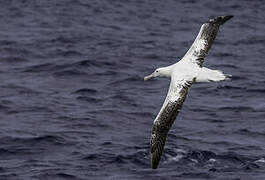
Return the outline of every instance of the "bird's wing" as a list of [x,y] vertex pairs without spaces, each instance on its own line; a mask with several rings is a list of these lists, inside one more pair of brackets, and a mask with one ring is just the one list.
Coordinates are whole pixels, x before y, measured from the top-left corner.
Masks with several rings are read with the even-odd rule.
[[152,129],[152,133],[150,142],[151,146],[151,153],[152,169],[156,169],[159,163],[163,150],[167,136],[168,132],[174,121],[184,102],[189,88],[195,80],[190,81],[183,79],[174,79],[172,78],[167,96],[161,109],[154,122]]
[[202,25],[198,35],[190,48],[185,55],[182,60],[187,61],[189,61],[198,65],[201,67],[205,58],[215,39],[219,29],[220,25],[224,24],[227,20],[231,19],[234,16],[220,16],[213,19],[211,19],[207,22]]

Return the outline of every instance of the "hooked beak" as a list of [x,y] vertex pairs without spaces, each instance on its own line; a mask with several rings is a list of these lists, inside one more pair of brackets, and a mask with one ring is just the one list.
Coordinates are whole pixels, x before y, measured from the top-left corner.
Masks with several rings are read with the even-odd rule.
[[154,77],[154,73],[153,73],[149,75],[144,77],[144,81],[146,81]]

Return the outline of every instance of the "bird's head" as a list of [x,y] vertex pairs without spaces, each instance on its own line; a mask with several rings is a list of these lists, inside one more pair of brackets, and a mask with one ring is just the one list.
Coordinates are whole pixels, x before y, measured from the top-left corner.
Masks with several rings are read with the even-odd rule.
[[171,68],[167,67],[162,67],[164,68],[157,68],[153,73],[149,75],[144,77],[144,79],[145,81],[156,77],[170,77],[171,75]]

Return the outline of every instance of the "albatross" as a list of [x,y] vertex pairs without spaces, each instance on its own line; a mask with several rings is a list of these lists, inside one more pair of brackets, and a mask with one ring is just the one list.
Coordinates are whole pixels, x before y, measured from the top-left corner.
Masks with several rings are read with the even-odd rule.
[[198,34],[195,40],[190,48],[181,60],[174,64],[166,67],[162,67],[157,69],[151,74],[145,77],[144,76],[144,80],[148,80],[152,78],[159,77],[167,77],[171,79],[170,86],[167,95],[160,111],[155,119],[153,124],[151,137],[150,141],[151,149],[151,165],[153,169],[157,169],[164,147],[165,143],[168,133],[178,114],[184,102],[189,89],[193,83],[208,82],[215,82],[224,80],[229,79],[228,75],[225,75],[222,71],[210,69],[202,66],[205,58],[209,50],[215,39],[218,32],[220,26],[233,17],[234,16],[219,16],[212,19],[202,25]]

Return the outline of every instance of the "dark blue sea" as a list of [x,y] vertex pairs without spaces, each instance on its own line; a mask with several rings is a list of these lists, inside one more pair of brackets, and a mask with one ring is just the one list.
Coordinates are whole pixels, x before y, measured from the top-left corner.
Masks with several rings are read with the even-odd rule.
[[[209,0],[151,0],[0,0],[0,180],[62,180],[66,179],[77,180],[155,180],[178,179],[259,180],[265,179],[265,23],[265,2],[260,0],[242,0],[238,1],[224,0],[215,1]],[[167,92],[170,80],[161,78],[144,82],[143,77],[151,73],[155,68],[172,64],[180,60],[193,42],[202,24],[211,18],[220,15],[234,15],[234,17],[223,25],[204,63],[207,68],[218,69],[233,76],[232,80],[215,83],[196,84],[192,86],[182,109],[169,133],[162,158],[158,170],[151,170],[149,141],[153,122],[162,105]]]

